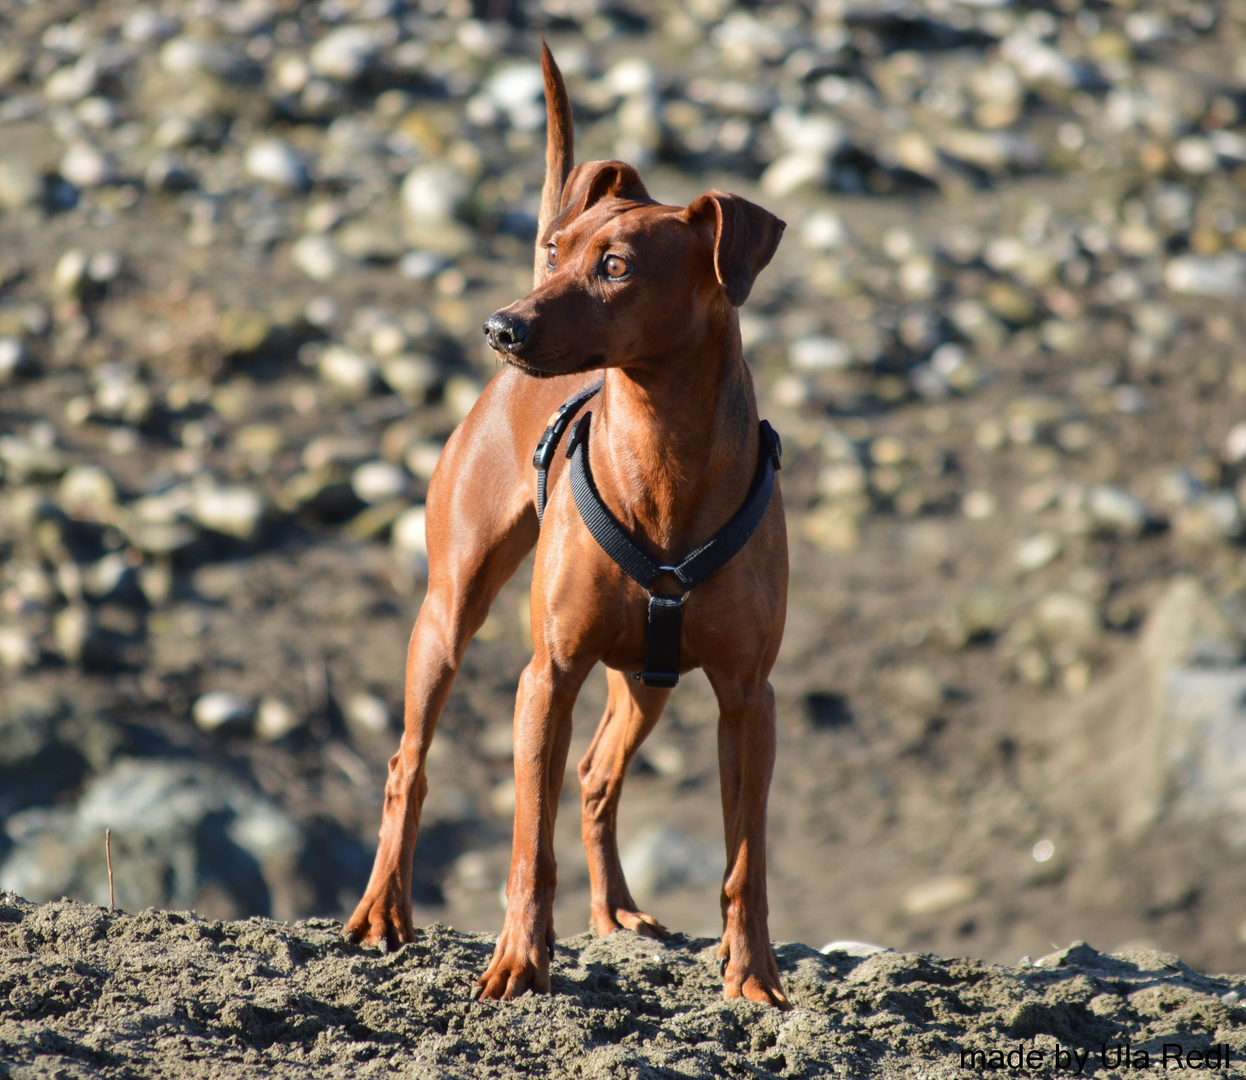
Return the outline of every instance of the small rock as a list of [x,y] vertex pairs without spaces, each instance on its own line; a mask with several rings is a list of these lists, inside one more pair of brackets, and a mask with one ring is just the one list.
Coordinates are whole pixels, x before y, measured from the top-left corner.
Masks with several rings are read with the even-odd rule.
[[967,903],[977,898],[982,893],[982,884],[976,877],[965,875],[953,875],[933,879],[913,887],[906,892],[903,901],[903,909],[908,915],[919,916],[936,914]]
[[52,283],[56,292],[65,297],[76,297],[81,290],[86,279],[89,255],[81,249],[75,248],[65,251],[59,258],[53,270]]
[[[1227,464],[1236,465],[1246,461],[1246,421],[1241,421],[1234,425],[1227,434],[1223,443],[1221,453],[1223,459]],[[0,356],[2,356],[3,341],[0,341]],[[0,360],[0,371],[4,364]]]
[[41,177],[23,163],[15,160],[0,161],[0,208],[11,211],[18,211],[37,204],[42,201],[44,194],[44,185]]
[[58,492],[61,505],[71,516],[100,521],[117,504],[117,489],[111,477],[102,467],[95,465],[76,465],[69,468],[62,477]]
[[313,234],[302,237],[292,245],[290,253],[292,264],[313,280],[320,282],[327,282],[337,277],[341,268],[341,261],[337,247],[328,235]]
[[20,627],[8,626],[0,626],[0,667],[15,674],[37,666],[40,659],[40,650],[33,636]]
[[29,351],[21,340],[11,337],[0,337],[0,386],[8,385],[16,381],[20,376],[31,373],[35,367]]
[[1092,488],[1087,494],[1087,506],[1097,526],[1103,530],[1127,537],[1138,537],[1146,528],[1149,518],[1145,504],[1127,492],[1111,485],[1101,484]]
[[1062,554],[1062,545],[1058,535],[1048,531],[1034,534],[1024,539],[1018,546],[1015,553],[1015,559],[1019,568],[1026,572],[1032,572],[1047,566]]
[[61,160],[58,171],[63,178],[76,187],[89,189],[99,187],[113,182],[117,176],[117,170],[115,164],[107,154],[87,142],[75,142],[69,146]]
[[343,715],[349,727],[355,732],[367,734],[380,734],[386,732],[390,725],[390,716],[388,707],[383,698],[373,694],[361,693],[350,696],[343,705]]
[[272,742],[278,741],[302,727],[306,720],[297,713],[282,699],[269,696],[262,698],[256,713],[255,724],[256,735],[263,741]]
[[790,345],[788,355],[790,365],[794,370],[802,372],[812,372],[828,370],[843,370],[852,366],[854,359],[852,347],[846,342],[840,339],[826,336],[810,336],[795,340]]
[[317,42],[308,55],[311,68],[319,76],[344,82],[354,82],[371,69],[384,43],[384,39],[376,28],[362,25],[347,25],[332,30]]
[[880,952],[892,951],[887,947],[853,940],[834,940],[821,947],[819,951],[824,954],[840,953],[855,958],[865,958]]
[[1095,645],[1101,636],[1101,618],[1097,606],[1088,598],[1069,592],[1053,592],[1041,598],[1035,606],[1034,614],[1037,627],[1045,640],[1055,645],[1063,645],[1075,651],[1080,651]]
[[331,345],[320,353],[317,365],[319,373],[324,380],[358,398],[366,397],[374,387],[376,374],[372,364],[360,354],[341,346]]
[[1242,508],[1233,492],[1225,491],[1215,491],[1199,495],[1190,505],[1179,510],[1173,517],[1172,526],[1175,534],[1186,542],[1198,545],[1207,545],[1240,538],[1243,534],[1244,526]]
[[1165,271],[1165,282],[1170,290],[1178,294],[1231,298],[1246,296],[1246,254],[1227,252],[1215,256],[1181,255],[1170,260]]
[[376,456],[376,444],[374,439],[366,436],[336,435],[324,435],[312,440],[305,448],[301,457],[302,465],[309,470],[317,470],[329,466],[356,466]]
[[255,540],[259,534],[267,510],[264,497],[255,490],[240,486],[219,487],[211,484],[203,484],[195,487],[190,510],[194,520],[204,528],[247,542]]
[[396,555],[417,568],[427,570],[427,545],[425,527],[425,507],[415,506],[406,511],[395,520],[391,534],[391,542]]
[[249,699],[231,691],[214,691],[202,695],[195,702],[192,708],[192,717],[195,723],[200,729],[210,733],[224,732],[230,729],[243,729],[249,725],[255,710],[253,702]]
[[649,899],[666,890],[685,885],[706,885],[720,880],[724,869],[724,856],[719,847],[703,844],[689,837],[679,830],[668,825],[653,824],[642,829],[620,855],[625,876],[635,896]]
[[237,80],[245,76],[251,69],[246,57],[232,44],[187,37],[175,37],[164,44],[159,53],[159,66],[169,74],[184,80],[190,80],[203,75],[210,75],[228,81]]
[[465,177],[457,168],[446,161],[433,161],[414,166],[406,176],[401,189],[401,205],[405,218],[419,225],[437,225],[453,221],[470,188]]
[[283,191],[295,192],[305,190],[310,183],[306,164],[301,155],[281,139],[268,138],[254,144],[245,152],[244,167],[249,175]]
[[86,272],[91,281],[99,285],[105,285],[117,279],[120,275],[123,263],[121,254],[113,250],[103,250],[92,255],[88,261]]
[[440,441],[422,440],[414,443],[407,449],[404,458],[404,463],[409,471],[416,477],[426,482],[430,481],[440,459],[444,446]]
[[411,478],[402,468],[385,460],[375,460],[360,465],[352,475],[351,486],[357,496],[365,503],[373,504],[405,495],[409,492],[411,485]]
[[962,511],[969,520],[984,520],[994,515],[998,508],[998,501],[992,493],[982,490],[971,490],[964,495],[961,504]]

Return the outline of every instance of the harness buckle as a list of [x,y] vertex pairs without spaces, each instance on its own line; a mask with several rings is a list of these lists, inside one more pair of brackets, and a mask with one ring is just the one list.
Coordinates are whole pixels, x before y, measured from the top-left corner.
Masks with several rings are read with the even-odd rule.
[[534,451],[533,460],[534,467],[539,470],[547,470],[552,460],[556,449],[558,432],[554,426],[549,426],[545,430]]

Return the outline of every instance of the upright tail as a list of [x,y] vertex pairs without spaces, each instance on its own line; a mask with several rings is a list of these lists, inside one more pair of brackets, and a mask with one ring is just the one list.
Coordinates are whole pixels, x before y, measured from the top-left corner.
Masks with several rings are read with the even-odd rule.
[[547,257],[543,241],[545,232],[550,222],[558,212],[564,187],[574,163],[574,126],[570,103],[561,73],[547,44],[542,40],[541,62],[544,79],[547,120],[546,169],[540,207],[534,263],[534,285],[540,285],[546,277]]

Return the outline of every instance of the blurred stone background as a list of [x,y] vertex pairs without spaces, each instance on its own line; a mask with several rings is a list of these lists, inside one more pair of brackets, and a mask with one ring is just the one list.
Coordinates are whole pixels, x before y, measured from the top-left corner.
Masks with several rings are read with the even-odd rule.
[[[387,757],[398,743],[404,646],[424,588],[422,496],[444,440],[496,368],[477,327],[489,313],[528,290],[544,138],[538,42],[549,37],[575,101],[579,160],[616,155],[637,164],[656,198],[685,203],[713,185],[758,200],[790,223],[783,245],[741,315],[764,412],[786,438],[783,484],[793,548],[792,612],[776,673],[782,743],[770,813],[772,930],[777,939],[853,938],[1006,961],[1081,937],[1106,950],[1147,941],[1216,970],[1246,965],[1246,551],[1242,548],[1246,463],[1246,3],[1184,0],[763,3],[629,0],[164,0],[158,3],[0,2],[0,886],[31,898],[107,899],[103,830],[111,827],[118,902],[232,915],[344,915],[357,900],[371,861]],[[512,697],[530,646],[523,569],[472,645],[435,743],[415,880],[417,920],[496,930],[509,851]],[[714,934],[722,859],[712,694],[689,677],[635,766],[623,804],[624,860],[639,895],[668,926]],[[559,832],[561,933],[586,927],[587,887],[571,780]],[[605,698],[596,678],[579,703],[574,755],[586,746]]]

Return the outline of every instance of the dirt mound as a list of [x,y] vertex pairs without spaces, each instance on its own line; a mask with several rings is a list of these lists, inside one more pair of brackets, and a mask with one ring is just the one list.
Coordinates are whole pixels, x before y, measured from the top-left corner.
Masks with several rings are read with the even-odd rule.
[[284,924],[260,918],[228,923],[172,911],[126,914],[70,901],[36,906],[11,895],[0,897],[0,1077],[213,1077],[379,1075],[486,1077],[534,1073],[549,1077],[900,1076],[948,1077],[1001,1070],[1017,1075],[1107,1074],[1129,1062],[1154,1066],[1179,1052],[1190,1066],[1227,1056],[1230,1068],[1246,1060],[1246,986],[1241,978],[1201,976],[1171,955],[1144,950],[1107,956],[1081,943],[1020,968],[975,962],[849,946],[824,954],[802,944],[777,945],[779,963],[794,1010],[787,1014],[742,1001],[722,1001],[714,940],[683,937],[662,944],[624,932],[600,941],[583,934],[558,943],[551,995],[503,1003],[474,1002],[474,982],[492,952],[492,937],[434,925],[398,952],[383,956],[347,943],[330,919]]

